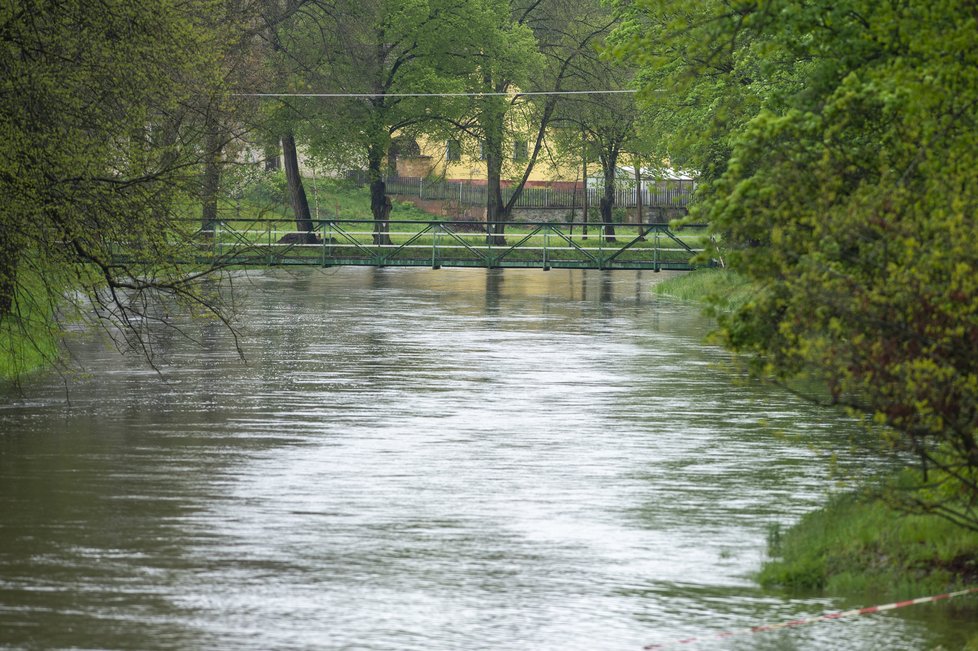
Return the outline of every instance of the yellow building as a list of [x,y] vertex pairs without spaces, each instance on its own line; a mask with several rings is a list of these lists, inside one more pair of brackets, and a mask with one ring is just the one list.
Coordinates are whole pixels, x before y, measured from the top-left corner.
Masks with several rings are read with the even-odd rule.
[[[485,218],[487,174],[487,164],[481,144],[474,139],[458,140],[421,136],[416,139],[405,137],[396,138],[391,149],[396,178],[388,178],[388,191],[404,200],[454,217]],[[514,209],[522,218],[558,220],[596,210],[605,189],[601,164],[589,161],[585,183],[579,156],[554,151],[545,142]],[[641,221],[667,221],[684,213],[696,186],[695,177],[666,168],[642,171],[641,195],[644,216]],[[511,139],[504,144],[505,159],[502,172],[504,202],[511,193],[507,187],[515,186],[525,173],[533,143],[527,140]],[[619,165],[613,204],[621,213],[620,219],[629,222],[637,221],[638,196],[634,166]],[[628,161],[628,155],[622,155],[623,163]]]
[[[422,136],[417,139],[403,137],[396,139],[393,148],[396,170],[399,177],[435,178],[484,186],[487,178],[487,166],[482,143],[473,139],[437,139],[432,137]],[[581,170],[578,161],[560,161],[557,153],[545,143],[528,178],[527,186],[571,187],[576,183],[581,183]],[[511,182],[522,178],[529,160],[533,142],[521,138],[504,143],[503,178]]]

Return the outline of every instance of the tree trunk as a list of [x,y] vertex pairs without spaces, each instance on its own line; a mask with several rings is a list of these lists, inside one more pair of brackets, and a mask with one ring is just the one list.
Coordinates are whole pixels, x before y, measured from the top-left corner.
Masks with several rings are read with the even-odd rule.
[[503,210],[503,203],[501,189],[501,160],[490,152],[487,156],[487,206],[486,217],[489,236],[489,243],[495,245],[505,245],[505,226],[506,216]]
[[569,234],[573,237],[574,227],[574,221],[576,217],[577,198],[578,188],[578,180],[579,179],[575,178],[574,185],[572,190],[572,194],[570,218],[570,225]]
[[[503,161],[502,144],[504,135],[506,106],[495,98],[491,98],[485,110],[484,127],[484,156],[487,166],[487,206],[486,215],[488,236],[487,240],[489,244],[502,246],[506,243],[504,235],[507,214],[502,197],[502,165]],[[497,85],[493,86],[497,92],[505,91],[506,86]]]
[[295,217],[297,231],[302,235],[299,239],[306,243],[317,243],[318,239],[313,231],[313,225],[309,205],[300,174],[294,135],[291,131],[282,137],[282,146],[286,177],[288,186],[290,203]]
[[392,207],[391,199],[386,195],[386,184],[384,180],[382,168],[385,156],[380,147],[371,145],[368,149],[368,172],[370,180],[371,202],[371,210],[374,220],[373,243],[378,246],[388,246],[392,244],[389,234],[389,217]]
[[603,196],[599,199],[599,211],[601,219],[604,239],[608,242],[616,242],[614,226],[612,220],[614,200],[613,188],[610,197],[606,186]]
[[603,170],[603,195],[599,205],[604,236],[607,242],[616,242],[615,231],[612,219],[615,200],[615,182],[618,153],[617,149],[612,148],[601,155],[601,162]]
[[646,231],[644,227],[644,201],[642,187],[642,177],[640,163],[636,158],[635,163],[636,202],[636,206],[638,230],[638,239],[644,241]]
[[582,173],[584,181],[583,214],[582,239],[586,240],[588,236],[589,202],[588,174],[587,169],[587,146],[586,133],[582,132]]
[[221,173],[220,161],[222,153],[222,140],[216,129],[216,125],[212,125],[212,132],[207,137],[206,145],[204,171],[202,183],[202,220],[201,227],[203,231],[213,231],[218,219],[218,194],[220,185]]
[[264,147],[264,171],[276,171],[280,169],[279,148],[273,144],[269,144]]

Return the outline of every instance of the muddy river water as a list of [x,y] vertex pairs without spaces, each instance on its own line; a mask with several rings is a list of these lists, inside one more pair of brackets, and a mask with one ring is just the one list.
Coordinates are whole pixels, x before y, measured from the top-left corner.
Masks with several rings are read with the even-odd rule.
[[331,271],[251,273],[236,280],[245,360],[238,358],[222,325],[185,324],[185,335],[164,333],[160,374],[89,333],[74,334],[71,347],[84,372],[65,379],[51,375],[0,390],[0,648],[142,649],[629,650],[699,635],[698,649],[956,649],[977,629],[974,606],[928,606],[769,633],[716,639],[720,632],[867,604],[871,596],[801,595],[762,590],[752,578],[765,557],[767,533],[825,502],[837,471],[873,472],[872,458],[848,443],[859,434],[843,416],[818,410],[777,389],[747,382],[721,349],[703,342],[711,323],[694,307],[654,295],[648,288],[667,274],[629,272],[438,270],[345,268]]

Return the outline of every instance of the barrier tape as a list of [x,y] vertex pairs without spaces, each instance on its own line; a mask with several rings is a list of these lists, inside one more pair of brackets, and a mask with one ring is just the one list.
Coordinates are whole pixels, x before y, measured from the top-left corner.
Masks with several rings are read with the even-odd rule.
[[950,599],[970,594],[978,593],[978,586],[958,591],[886,604],[837,612],[810,618],[800,619],[774,624],[753,626],[753,627],[728,631],[705,637],[692,637],[661,644],[650,644],[643,647],[646,651],[657,650],[679,645],[693,644],[709,640],[725,639],[731,637],[778,630],[849,617],[877,613],[920,604],[929,603]]

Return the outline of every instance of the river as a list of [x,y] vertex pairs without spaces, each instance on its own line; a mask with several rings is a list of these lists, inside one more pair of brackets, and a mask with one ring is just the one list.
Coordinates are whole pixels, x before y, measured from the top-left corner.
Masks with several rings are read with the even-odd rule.
[[666,273],[341,268],[336,270],[253,272],[235,279],[245,360],[238,359],[226,330],[216,322],[185,324],[164,334],[159,374],[135,356],[123,357],[94,333],[75,333],[70,347],[85,372],[66,378],[47,376],[0,390],[0,647],[39,649],[379,649],[640,650],[643,645],[699,636],[698,649],[953,649],[977,629],[966,611],[945,604],[726,639],[717,633],[870,603],[818,595],[801,596],[761,590],[751,578],[764,559],[767,533],[823,503],[834,481],[830,453],[841,450],[837,469],[872,471],[872,461],[847,444],[858,433],[845,418],[816,409],[776,389],[747,382],[721,350],[702,341],[711,324],[694,307],[653,295],[648,288]]

